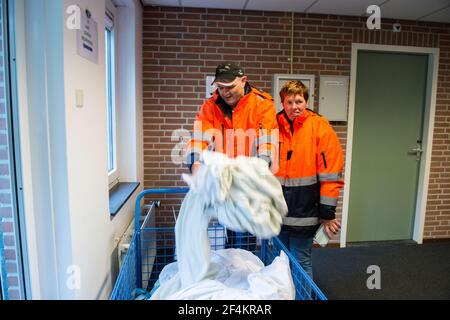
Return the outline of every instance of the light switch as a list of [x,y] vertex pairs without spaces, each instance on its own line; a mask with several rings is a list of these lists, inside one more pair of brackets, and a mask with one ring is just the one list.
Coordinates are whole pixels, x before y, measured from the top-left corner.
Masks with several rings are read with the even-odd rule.
[[84,94],[82,90],[77,89],[76,92],[76,107],[80,108],[83,107],[84,103]]

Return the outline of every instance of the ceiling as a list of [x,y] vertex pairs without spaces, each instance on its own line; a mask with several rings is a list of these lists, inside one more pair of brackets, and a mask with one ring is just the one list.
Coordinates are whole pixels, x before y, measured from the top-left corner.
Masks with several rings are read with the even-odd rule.
[[224,9],[250,10],[296,12],[339,15],[360,16],[369,16],[366,12],[367,7],[371,5],[378,5],[381,10],[381,19],[386,18],[419,21],[425,21],[450,23],[450,0],[142,0],[144,5],[209,8]]

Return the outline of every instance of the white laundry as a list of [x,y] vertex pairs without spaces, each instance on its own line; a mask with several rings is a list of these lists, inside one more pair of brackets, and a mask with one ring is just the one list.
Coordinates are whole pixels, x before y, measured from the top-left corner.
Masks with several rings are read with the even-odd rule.
[[[288,256],[282,251],[269,266],[265,267],[261,260],[250,252],[239,249],[224,249],[211,252],[211,265],[219,270],[212,278],[199,281],[170,295],[165,299],[174,300],[290,300],[295,299],[295,289],[292,280]],[[177,276],[177,261],[168,265],[162,270],[159,279],[160,286],[165,286],[167,282]]]
[[184,180],[188,183],[190,189],[182,203],[175,228],[176,240],[176,253],[178,261],[178,273],[168,281],[161,284],[151,299],[167,299],[178,291],[183,290],[203,280],[212,279],[220,272],[220,266],[210,264],[210,247],[207,230],[210,219],[215,218],[223,225],[232,230],[242,232],[247,231],[260,238],[270,238],[279,234],[283,217],[287,212],[287,208],[280,183],[273,175],[264,160],[254,157],[250,158],[242,156],[232,159],[221,153],[205,151],[202,156],[203,164],[199,169],[195,177],[183,175]]

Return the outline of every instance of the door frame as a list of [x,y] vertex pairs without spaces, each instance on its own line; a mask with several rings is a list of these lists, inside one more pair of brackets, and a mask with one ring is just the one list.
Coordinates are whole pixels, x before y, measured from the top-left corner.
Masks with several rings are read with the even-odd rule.
[[348,214],[350,193],[351,167],[353,136],[356,86],[357,64],[357,59],[358,51],[369,51],[427,54],[429,58],[424,118],[422,140],[423,160],[420,164],[417,193],[415,198],[417,199],[414,217],[414,223],[413,240],[422,245],[425,219],[431,161],[436,101],[439,59],[439,48],[416,47],[406,46],[394,46],[356,43],[352,43],[349,103],[345,165],[345,182],[343,194],[342,221],[342,227],[340,237],[340,248],[346,247],[346,241],[348,222]]

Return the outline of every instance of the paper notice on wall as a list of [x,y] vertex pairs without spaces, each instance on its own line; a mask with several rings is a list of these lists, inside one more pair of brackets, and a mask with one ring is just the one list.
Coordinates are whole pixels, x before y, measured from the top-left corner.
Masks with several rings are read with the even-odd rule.
[[81,24],[81,28],[77,32],[77,54],[97,64],[98,62],[98,33],[97,22],[90,17],[82,13]]
[[213,76],[206,76],[206,98],[208,98],[212,97],[214,92],[216,88],[212,83],[213,82],[215,77]]

